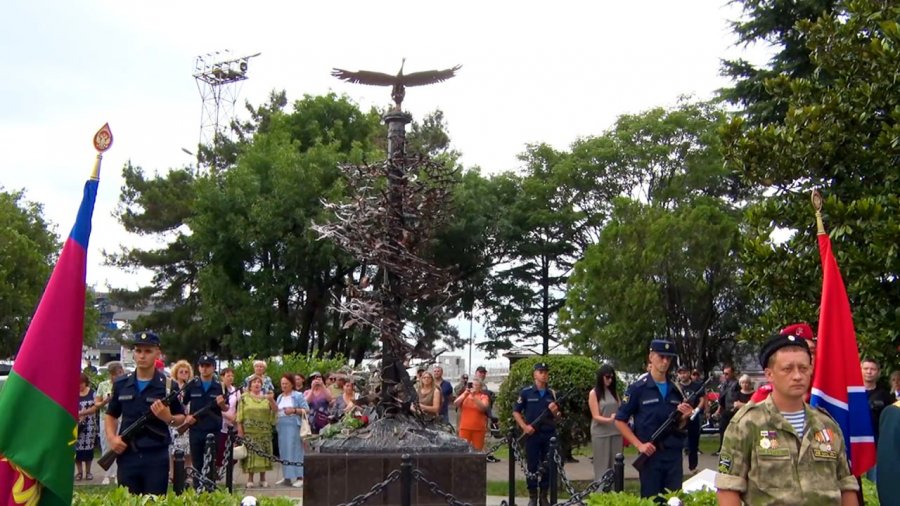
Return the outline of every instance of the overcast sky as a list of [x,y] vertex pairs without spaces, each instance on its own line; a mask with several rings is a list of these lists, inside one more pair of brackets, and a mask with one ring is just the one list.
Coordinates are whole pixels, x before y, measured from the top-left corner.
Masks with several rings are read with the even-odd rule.
[[0,6],[0,41],[5,79],[0,80],[0,185],[7,190],[25,189],[28,199],[44,204],[45,216],[67,235],[95,156],[91,142],[94,131],[108,121],[116,140],[104,159],[88,261],[87,282],[102,290],[106,285],[135,288],[148,275],[124,273],[103,265],[102,250],[114,250],[130,239],[112,216],[121,188],[121,167],[129,160],[151,173],[194,163],[182,148],[195,152],[200,132],[201,98],[192,75],[196,56],[229,48],[237,56],[262,53],[252,60],[239,99],[259,106],[273,89],[286,91],[290,100],[331,91],[347,95],[365,109],[390,103],[389,89],[343,83],[330,76],[331,67],[396,72],[406,56],[406,72],[463,65],[455,78],[434,86],[408,89],[403,107],[418,118],[437,108],[444,110],[454,148],[462,152],[465,166],[479,166],[487,173],[518,168],[517,156],[528,143],[547,142],[562,150],[577,138],[599,134],[610,127],[618,115],[675,104],[681,94],[707,98],[727,83],[719,74],[721,58],[742,54],[727,23],[740,13],[722,0],[644,0],[580,2],[485,2],[365,1],[247,2],[192,0],[147,2],[39,0],[7,1]]

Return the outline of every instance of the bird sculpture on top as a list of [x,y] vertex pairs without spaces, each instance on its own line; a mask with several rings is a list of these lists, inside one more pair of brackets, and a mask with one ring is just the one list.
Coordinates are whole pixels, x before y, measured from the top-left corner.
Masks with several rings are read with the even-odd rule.
[[403,58],[400,69],[396,76],[374,71],[351,71],[335,68],[331,71],[333,76],[352,83],[380,86],[393,86],[391,95],[395,103],[395,109],[399,111],[405,95],[405,86],[418,86],[432,84],[444,81],[455,76],[455,72],[460,69],[461,65],[442,70],[434,70],[403,74],[403,68],[406,59]]

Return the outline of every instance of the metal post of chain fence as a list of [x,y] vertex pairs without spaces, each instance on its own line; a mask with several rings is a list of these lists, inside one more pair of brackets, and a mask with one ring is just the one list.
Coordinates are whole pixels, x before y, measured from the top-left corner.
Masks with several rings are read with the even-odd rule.
[[173,490],[176,495],[180,495],[184,492],[186,477],[184,454],[183,450],[175,450],[173,456]]
[[401,498],[401,506],[409,506],[413,503],[411,501],[412,481],[412,466],[411,457],[408,453],[401,456],[401,474],[400,478]]
[[[201,475],[209,480],[206,484],[207,491],[212,492],[215,490],[215,484],[218,476],[216,470],[215,462],[216,444],[215,435],[211,433],[206,435],[205,441],[203,461],[203,466],[201,471]],[[202,489],[202,486],[198,487],[198,490]]]
[[508,487],[509,501],[508,506],[515,506],[516,481],[515,470],[516,460],[515,453],[513,449],[516,442],[515,430],[511,428],[509,431],[507,439],[508,443],[509,457],[508,472],[509,470],[509,482]]
[[557,464],[558,440],[555,436],[550,439],[548,460],[549,468],[549,484],[550,504],[557,504],[558,491],[557,488],[558,473]]
[[624,470],[625,466],[624,461],[624,454],[620,452],[616,454],[614,458],[615,460],[613,468],[614,470],[614,479],[613,490],[616,492],[622,492],[624,489]]
[[230,494],[233,493],[234,465],[234,461],[232,457],[234,444],[234,427],[228,427],[227,430],[225,446],[223,458],[223,463],[226,467],[225,472],[225,478],[226,486]]

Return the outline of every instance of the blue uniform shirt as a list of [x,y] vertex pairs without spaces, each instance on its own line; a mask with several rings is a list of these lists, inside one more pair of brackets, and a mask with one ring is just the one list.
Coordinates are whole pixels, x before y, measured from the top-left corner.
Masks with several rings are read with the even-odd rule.
[[216,403],[216,397],[224,394],[220,382],[212,380],[207,391],[201,382],[193,383],[191,387],[187,390],[183,398],[184,404],[190,406],[190,413],[196,413],[201,409],[210,404],[214,406],[209,410],[198,416],[195,424],[191,426],[191,430],[197,429],[197,432],[211,433],[220,431],[222,426],[221,410]]
[[[166,395],[166,377],[156,370],[153,378],[143,390],[139,392],[135,372],[117,379],[113,385],[107,414],[117,418],[121,417],[120,431],[128,427],[146,413],[150,412],[150,407],[153,402],[163,399]],[[168,447],[171,441],[167,423],[152,415],[146,427],[134,436],[130,442],[126,442],[130,449],[152,449]],[[176,398],[169,406],[172,414],[177,415],[184,414],[183,406]],[[173,388],[177,388],[177,384],[173,383]]]
[[[634,418],[633,429],[635,434],[641,442],[649,442],[653,433],[657,430],[684,399],[681,392],[672,381],[667,380],[668,389],[666,397],[662,397],[660,390],[650,374],[644,376],[627,388],[615,418],[626,423],[630,418]],[[684,433],[676,429],[672,429],[662,441],[663,446],[667,449],[679,449],[683,448]]]
[[[514,405],[513,410],[522,414],[527,424],[532,424],[543,413],[548,410],[549,404],[556,401],[556,394],[552,389],[546,388],[542,397],[540,391],[533,385],[532,385],[521,390],[519,395]],[[536,430],[542,432],[552,432],[556,430],[556,423],[555,418],[552,413],[548,413],[541,424],[535,427]]]

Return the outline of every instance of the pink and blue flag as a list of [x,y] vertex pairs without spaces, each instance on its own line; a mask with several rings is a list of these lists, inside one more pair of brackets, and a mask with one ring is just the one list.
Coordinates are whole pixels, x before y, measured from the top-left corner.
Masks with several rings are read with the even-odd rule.
[[820,230],[818,241],[823,272],[823,277],[815,371],[812,386],[811,404],[826,409],[839,424],[845,440],[852,474],[859,477],[875,465],[876,453],[873,428],[866,391],[862,378],[858,347],[848,296],[827,234]]

